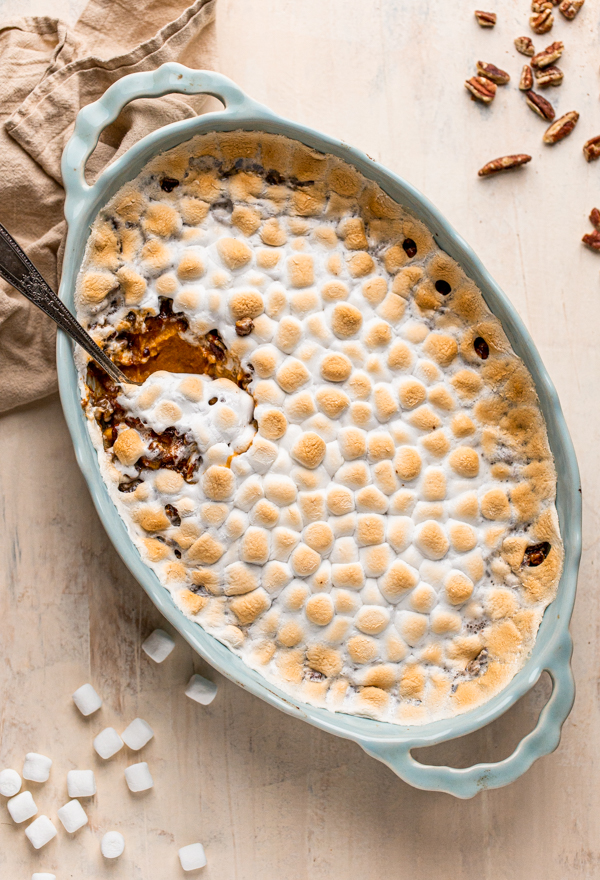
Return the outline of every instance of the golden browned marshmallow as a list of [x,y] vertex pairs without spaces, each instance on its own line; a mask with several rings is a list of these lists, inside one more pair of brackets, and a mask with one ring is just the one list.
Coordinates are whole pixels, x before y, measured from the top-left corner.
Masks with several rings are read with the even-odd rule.
[[222,261],[225,266],[232,271],[239,270],[248,264],[252,258],[252,250],[246,243],[239,239],[223,237],[218,240],[217,245],[217,250]]
[[433,560],[438,560],[444,557],[449,549],[450,545],[444,530],[440,524],[432,520],[425,522],[418,527],[416,531],[415,544],[424,556]]
[[258,527],[250,527],[245,533],[241,541],[240,556],[243,561],[258,565],[263,565],[269,560],[269,534],[265,529]]
[[334,382],[343,382],[348,379],[352,371],[352,365],[350,360],[344,355],[337,353],[328,353],[323,359],[321,363],[321,377],[327,381]]
[[273,340],[275,345],[282,351],[287,354],[291,353],[301,340],[303,334],[301,322],[296,318],[285,315],[279,322],[277,330]]
[[338,388],[327,386],[321,386],[317,391],[315,397],[320,410],[327,416],[332,419],[337,419],[345,412],[350,404],[350,400],[346,394]]
[[229,603],[229,607],[236,616],[241,626],[250,624],[270,607],[270,601],[266,592],[261,588],[234,599]]
[[459,571],[454,570],[449,573],[444,582],[445,591],[449,602],[454,605],[462,604],[470,598],[473,592],[474,584],[466,575]]
[[412,409],[420,405],[425,401],[427,394],[425,386],[420,382],[414,379],[407,379],[401,381],[398,386],[398,395],[401,404],[404,409]]
[[338,436],[338,443],[341,454],[348,461],[364,457],[366,453],[366,433],[358,428],[350,427],[340,429]]
[[306,545],[320,554],[327,553],[332,547],[334,538],[332,528],[328,523],[316,521],[308,525],[304,532],[303,537]]
[[203,563],[209,565],[213,564],[219,560],[225,551],[225,547],[217,540],[207,533],[199,537],[192,545],[187,552],[187,559],[193,563]]
[[299,253],[288,258],[287,265],[289,280],[291,286],[297,288],[302,288],[311,286],[314,282],[314,265],[312,255]]
[[138,460],[145,450],[145,444],[137,431],[132,428],[127,428],[120,432],[113,446],[114,452],[120,462],[126,466],[131,466]]
[[288,357],[276,373],[276,380],[282,389],[289,394],[299,390],[304,385],[308,382],[311,377],[309,372],[305,365],[296,358]]
[[506,520],[510,519],[511,513],[510,504],[505,492],[500,489],[491,489],[482,496],[480,503],[481,513],[487,520]]
[[172,236],[178,231],[180,224],[180,218],[176,209],[167,204],[157,202],[149,205],[143,218],[142,225],[145,231],[150,234],[166,238]]
[[357,334],[362,326],[363,320],[362,314],[356,307],[346,303],[337,303],[333,310],[331,320],[331,327],[334,333],[338,338],[343,339],[349,338]]
[[470,447],[462,446],[456,449],[450,454],[449,463],[452,469],[460,476],[468,478],[474,478],[479,472],[479,457],[476,451]]
[[270,440],[277,440],[283,437],[287,428],[287,420],[285,416],[280,410],[274,409],[270,409],[263,412],[258,419],[259,430],[262,436]]
[[422,461],[418,451],[415,447],[409,446],[401,446],[397,451],[394,461],[394,466],[396,473],[401,480],[410,482],[415,479],[420,474],[422,466]]
[[233,474],[229,468],[216,465],[212,465],[204,473],[202,479],[202,487],[206,497],[216,501],[224,501],[228,499],[232,496],[235,486],[235,479]]
[[333,602],[329,594],[318,594],[310,597],[307,601],[305,608],[306,614],[311,623],[321,626],[325,626],[332,621],[334,614]]
[[325,456],[326,446],[324,441],[316,433],[308,431],[299,437],[292,448],[291,453],[292,457],[302,465],[310,469],[318,467]]
[[385,538],[385,521],[383,516],[377,515],[363,514],[358,516],[357,525],[356,537],[359,544],[364,546],[382,544]]
[[406,593],[414,588],[417,584],[419,580],[419,575],[417,571],[402,560],[395,560],[379,582],[380,589],[384,597],[390,602],[394,604],[401,600]]
[[255,319],[264,311],[264,302],[262,296],[257,291],[251,290],[235,292],[229,299],[229,306],[232,317],[237,321],[246,318]]

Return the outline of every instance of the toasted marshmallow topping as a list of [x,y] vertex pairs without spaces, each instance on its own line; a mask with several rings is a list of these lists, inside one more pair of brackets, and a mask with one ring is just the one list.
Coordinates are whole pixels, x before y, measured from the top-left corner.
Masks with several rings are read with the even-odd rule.
[[78,317],[122,366],[150,363],[173,343],[206,348],[206,369],[152,372],[140,387],[126,386],[111,405],[86,387],[91,377],[81,357],[82,392],[104,479],[133,540],[180,608],[270,681],[299,700],[339,711],[412,725],[455,715],[487,700],[504,687],[529,656],[544,609],[555,594],[563,561],[554,501],[556,477],[533,381],[472,281],[435,243],[429,231],[350,165],[279,136],[233,131],[199,137],[156,158],[101,211],[93,226],[77,288]]

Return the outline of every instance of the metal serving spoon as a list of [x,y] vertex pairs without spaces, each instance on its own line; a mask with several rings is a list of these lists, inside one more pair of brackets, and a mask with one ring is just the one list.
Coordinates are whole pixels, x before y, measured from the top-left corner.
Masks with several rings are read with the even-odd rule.
[[47,283],[8,231],[0,223],[0,276],[3,278],[46,314],[78,344],[114,379],[121,384],[140,384],[129,379],[108,357],[99,347],[79,323]]

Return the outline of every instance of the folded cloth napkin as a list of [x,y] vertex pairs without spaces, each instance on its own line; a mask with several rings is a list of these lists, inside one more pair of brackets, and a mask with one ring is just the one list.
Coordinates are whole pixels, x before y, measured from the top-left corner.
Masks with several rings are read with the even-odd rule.
[[[0,221],[22,246],[53,289],[58,289],[66,224],[63,218],[64,193],[60,169],[61,156],[80,107],[98,99],[111,84],[128,73],[154,69],[166,61],[179,61],[196,68],[215,69],[215,0],[198,0],[186,10],[175,0],[137,0],[134,15],[131,6],[109,0],[91,0],[73,30],[58,20],[46,17],[15,19],[0,25]],[[56,390],[55,324],[25,298],[0,279],[0,413],[41,398]],[[206,101],[206,96],[182,97],[169,96],[158,99],[142,99],[132,102],[104,133],[86,168],[90,181],[111,161],[141,137],[165,124],[198,114]]]

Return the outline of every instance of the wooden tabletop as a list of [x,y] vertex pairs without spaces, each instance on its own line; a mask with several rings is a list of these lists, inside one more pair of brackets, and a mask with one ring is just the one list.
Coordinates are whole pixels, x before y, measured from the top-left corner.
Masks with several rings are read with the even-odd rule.
[[[560,114],[575,109],[582,114],[573,136],[551,148],[541,143],[546,124],[529,110],[516,86],[525,59],[514,50],[513,38],[530,33],[528,0],[496,0],[486,6],[499,12],[495,30],[479,29],[468,0],[219,0],[218,35],[222,71],[275,111],[361,148],[425,193],[475,249],[526,322],[559,393],[578,454],[584,486],[584,556],[572,629],[578,695],[558,749],[511,786],[461,802],[447,795],[413,790],[356,746],[291,719],[233,685],[206,666],[178,636],[172,655],[159,667],[141,653],[141,642],[162,620],[112,548],[97,517],[76,462],[57,396],[0,418],[0,766],[21,770],[26,751],[42,752],[55,761],[48,784],[29,783],[39,809],[56,821],[56,810],[67,801],[66,772],[74,768],[95,770],[99,793],[84,804],[91,824],[72,836],[64,832],[37,854],[0,804],[0,876],[25,880],[34,871],[53,871],[58,879],[169,880],[183,876],[176,849],[200,840],[208,853],[205,880],[447,880],[589,880],[600,876],[600,735],[598,542],[600,409],[596,410],[600,357],[600,257],[579,243],[599,193],[600,163],[585,163],[582,142],[600,132],[597,2],[589,0],[572,24],[559,17],[551,33],[534,39],[538,48],[563,39],[565,84],[546,93]],[[422,760],[462,765],[505,757],[533,724],[550,691],[547,679],[493,725],[464,739],[420,754]],[[120,731],[137,715],[151,723],[156,735],[137,757],[126,749],[105,763],[92,751],[92,736],[108,725]],[[479,58],[507,69],[512,77],[489,108],[472,102],[463,86]],[[520,151],[533,155],[528,167],[495,179],[478,180],[477,169],[491,158]],[[209,707],[197,706],[183,692],[194,670],[218,681],[219,695]],[[73,690],[90,680],[105,700],[99,713],[84,720],[69,698]],[[136,760],[148,760],[156,786],[135,796],[126,787],[122,770]],[[113,828],[126,838],[125,855],[110,864],[99,853],[100,836]],[[0,16],[49,13],[48,0],[2,0]],[[81,0],[54,0],[51,12],[73,22],[82,6]]]

